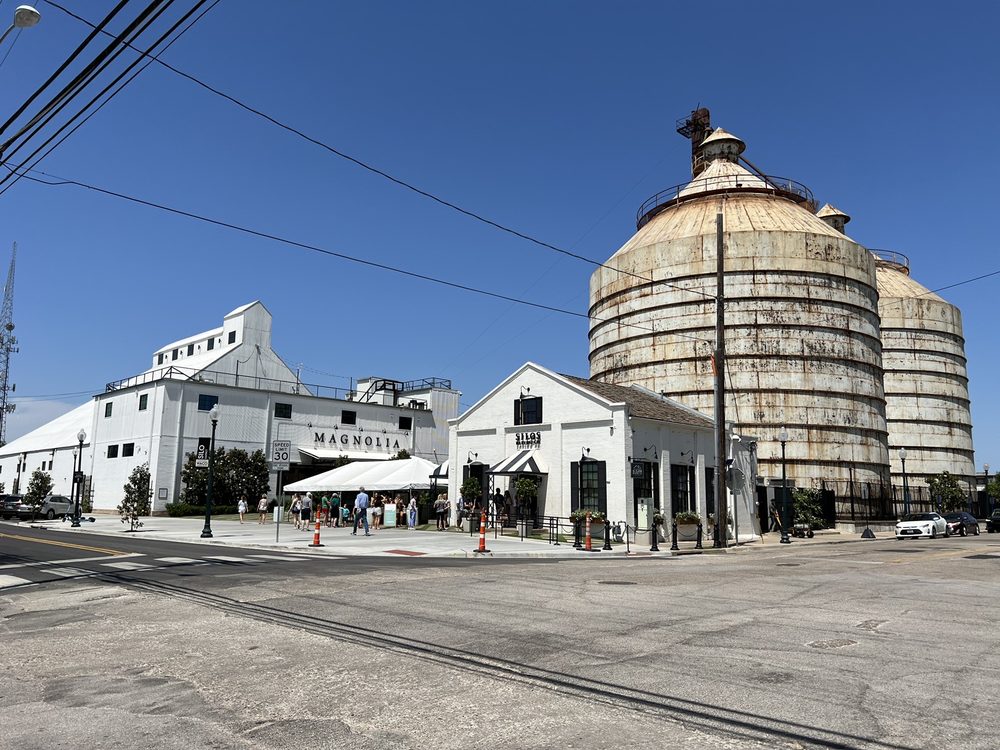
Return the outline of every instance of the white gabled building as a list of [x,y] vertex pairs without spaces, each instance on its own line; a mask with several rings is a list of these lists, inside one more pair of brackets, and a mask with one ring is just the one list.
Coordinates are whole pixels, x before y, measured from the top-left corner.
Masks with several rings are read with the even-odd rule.
[[449,497],[455,499],[465,479],[474,475],[487,493],[510,491],[515,503],[514,482],[518,476],[533,476],[539,483],[537,507],[529,510],[536,515],[565,517],[578,508],[605,512],[614,523],[620,520],[647,528],[654,508],[666,513],[689,510],[705,515],[710,509],[714,454],[713,423],[709,417],[643,388],[614,385],[558,374],[529,361],[464,413],[450,422]]
[[[450,381],[438,379],[404,382],[381,378],[360,379],[348,390],[305,385],[271,348],[271,315],[261,302],[249,303],[226,315],[222,326],[169,344],[155,351],[148,371],[111,383],[89,403],[0,448],[0,481],[21,476],[16,488],[24,492],[29,474],[39,467],[51,473],[55,493],[70,494],[72,486],[72,459],[80,429],[86,432],[83,463],[87,493],[93,500],[95,511],[112,511],[121,500],[123,486],[136,465],[150,464],[154,513],[181,493],[180,472],[188,454],[196,451],[199,439],[211,436],[210,409],[218,403],[217,447],[267,451],[274,440],[291,442],[291,468],[282,478],[282,485],[320,471],[341,455],[357,460],[385,460],[401,450],[432,460],[447,453],[447,420],[458,413],[459,392],[451,389]],[[277,489],[277,475],[271,475],[272,492]],[[7,491],[16,490],[8,480]]]

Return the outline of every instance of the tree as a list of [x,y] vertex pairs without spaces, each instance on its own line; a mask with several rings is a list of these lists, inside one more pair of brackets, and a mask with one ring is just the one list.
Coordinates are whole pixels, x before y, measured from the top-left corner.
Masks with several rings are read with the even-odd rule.
[[[989,498],[995,503],[1000,499],[1000,476],[993,476],[995,477],[986,484],[986,492]],[[0,485],[0,492],[2,492],[2,485]]]
[[405,449],[400,449],[395,455],[390,458],[390,460],[396,460],[409,459],[411,456],[409,452]]
[[[213,454],[212,465],[213,491],[213,505],[235,505],[242,494],[247,496],[249,502],[268,492],[269,485],[268,478],[269,472],[266,456],[262,450],[257,450],[252,453],[236,448],[228,450],[217,448]],[[181,479],[185,487],[182,497],[183,501],[195,505],[204,505],[207,500],[208,469],[195,468],[195,453],[188,453],[181,474]]]
[[931,498],[938,503],[944,513],[965,508],[969,500],[956,477],[945,470],[939,474],[927,478],[928,487]]
[[460,490],[461,496],[466,500],[471,500],[474,502],[480,502],[482,490],[479,480],[475,477],[470,477],[463,482]]
[[51,493],[53,483],[51,477],[46,473],[40,470],[35,470],[32,474],[29,483],[27,491],[24,497],[24,502],[32,507],[32,520],[34,520],[36,514],[41,507],[45,497]]
[[794,519],[796,523],[808,524],[811,529],[821,529],[825,527],[825,521],[822,510],[820,489],[797,488],[792,491]]
[[150,500],[151,496],[150,475],[148,464],[143,464],[134,468],[127,483],[123,487],[125,495],[121,503],[117,506],[117,510],[121,517],[121,522],[130,524],[130,532],[144,525],[138,518],[148,515],[150,511]]

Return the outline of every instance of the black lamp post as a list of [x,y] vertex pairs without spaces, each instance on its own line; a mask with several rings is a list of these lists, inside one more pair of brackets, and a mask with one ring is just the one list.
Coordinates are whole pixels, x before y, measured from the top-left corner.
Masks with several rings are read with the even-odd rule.
[[909,516],[910,510],[910,497],[905,463],[907,453],[905,447],[901,447],[898,453],[902,467],[903,490],[904,508],[904,514]]
[[789,508],[787,486],[786,463],[786,443],[789,438],[786,428],[782,427],[777,437],[781,445],[782,473],[782,518],[780,543],[787,544],[791,541],[788,534],[789,520]]
[[211,526],[214,456],[215,438],[216,430],[219,417],[218,405],[216,403],[209,412],[209,417],[211,421],[211,434],[209,456],[208,476],[206,500],[205,525],[201,533],[201,538],[213,538]]
[[81,505],[83,486],[83,474],[82,470],[83,454],[83,444],[86,438],[86,432],[82,429],[77,433],[78,446],[74,463],[73,488],[74,488],[74,512],[71,526],[74,528],[80,528]]
[[988,501],[991,514],[993,509],[993,501],[988,491],[989,473],[990,466],[988,463],[984,465],[984,494]]

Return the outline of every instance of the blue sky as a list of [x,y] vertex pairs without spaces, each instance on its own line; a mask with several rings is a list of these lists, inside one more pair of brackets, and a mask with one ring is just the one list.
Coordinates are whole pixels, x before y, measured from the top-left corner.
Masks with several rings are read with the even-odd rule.
[[[712,109],[712,120],[747,141],[747,158],[769,173],[792,177],[854,217],[847,232],[864,245],[906,253],[916,279],[933,289],[1000,269],[994,226],[998,62],[994,40],[1000,13],[988,4],[841,3],[832,8],[800,3],[366,3],[224,0],[163,56],[166,61],[344,151],[492,219],[593,259],[605,260],[633,234],[635,210],[646,197],[689,176],[689,148],[673,124],[700,103]],[[220,324],[226,311],[260,298],[274,315],[274,348],[310,382],[344,386],[349,376],[450,377],[468,406],[527,359],[577,375],[588,375],[586,321],[491,299],[309,253],[69,187],[46,187],[23,180],[0,198],[4,271],[10,242],[19,245],[15,298],[17,410],[9,422],[9,440],[103,389],[104,383],[142,371],[157,346]],[[352,255],[584,313],[592,267],[477,223],[285,133],[154,64],[38,167],[46,171]],[[1000,465],[1000,447],[993,429],[1000,409],[991,381],[998,364],[993,307],[1000,275],[943,292],[964,314],[978,464]],[[21,33],[0,72],[5,119],[86,34],[82,25],[40,0],[41,24]],[[69,8],[96,21],[112,2],[64,0]],[[12,13],[15,2],[1,2],[0,19]]]

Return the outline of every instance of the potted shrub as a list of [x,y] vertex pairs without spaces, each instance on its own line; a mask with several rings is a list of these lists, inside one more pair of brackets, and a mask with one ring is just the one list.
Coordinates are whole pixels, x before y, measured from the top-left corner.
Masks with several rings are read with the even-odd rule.
[[663,527],[665,523],[665,516],[659,511],[655,511],[652,517],[652,524],[656,531],[658,542],[666,541],[666,536],[665,538]]
[[696,513],[692,511],[680,511],[674,515],[674,522],[677,527],[677,536],[678,540],[693,541],[697,539],[697,534],[698,526],[701,522],[700,516]]

